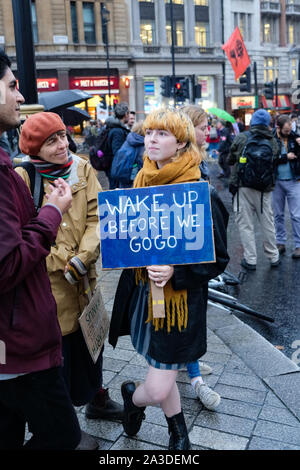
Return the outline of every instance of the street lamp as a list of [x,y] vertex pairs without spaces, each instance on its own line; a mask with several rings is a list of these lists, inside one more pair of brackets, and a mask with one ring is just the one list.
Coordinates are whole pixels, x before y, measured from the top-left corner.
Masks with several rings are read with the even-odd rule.
[[101,3],[101,12],[102,34],[102,39],[106,49],[107,74],[108,84],[108,93],[109,97],[108,110],[108,114],[110,114],[111,106],[111,98],[110,77],[109,56],[108,31],[107,26],[107,25],[110,20],[110,13],[108,9],[106,7],[104,3]]

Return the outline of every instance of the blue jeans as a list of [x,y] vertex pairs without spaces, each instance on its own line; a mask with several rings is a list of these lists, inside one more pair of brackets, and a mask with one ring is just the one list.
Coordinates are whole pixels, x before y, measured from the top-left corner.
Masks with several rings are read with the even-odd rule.
[[189,376],[190,379],[197,378],[195,377],[201,376],[199,364],[198,360],[187,364],[187,369]]
[[285,223],[285,205],[287,201],[291,219],[292,230],[295,246],[295,248],[300,247],[300,182],[295,180],[277,180],[275,186],[273,193],[273,206],[276,237],[277,244],[286,244],[287,239]]

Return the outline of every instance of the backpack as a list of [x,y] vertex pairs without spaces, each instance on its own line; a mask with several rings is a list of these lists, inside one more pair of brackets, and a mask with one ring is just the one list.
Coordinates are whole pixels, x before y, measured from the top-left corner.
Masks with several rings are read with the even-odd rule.
[[[144,147],[142,146],[132,147],[126,140],[121,147],[116,153],[113,159],[111,170],[110,174],[112,178],[117,180],[122,183],[127,185],[131,185],[134,178],[133,173],[137,173],[142,165],[139,164],[138,157],[142,148],[142,152]],[[138,171],[133,172],[134,167]]]
[[44,194],[44,189],[42,177],[36,170],[34,165],[31,162],[27,161],[15,166],[14,168],[21,167],[25,169],[28,174],[30,181],[30,191],[32,195],[35,208],[38,212],[42,205]]
[[274,176],[273,149],[269,139],[265,139],[251,133],[248,133],[247,142],[239,159],[238,170],[238,176],[241,186],[252,188],[263,192],[271,187],[274,182]]
[[111,166],[113,160],[113,156],[110,144],[109,143],[109,132],[111,128],[106,126],[96,138],[95,145],[91,146],[89,152],[90,163],[96,170],[101,171],[107,171]]

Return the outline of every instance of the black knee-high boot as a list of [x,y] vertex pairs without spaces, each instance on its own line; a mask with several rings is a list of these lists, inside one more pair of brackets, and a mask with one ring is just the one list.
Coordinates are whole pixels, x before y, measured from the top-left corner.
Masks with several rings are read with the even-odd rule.
[[168,450],[190,450],[190,443],[189,439],[186,425],[184,417],[182,410],[180,413],[171,417],[166,417],[170,437]]

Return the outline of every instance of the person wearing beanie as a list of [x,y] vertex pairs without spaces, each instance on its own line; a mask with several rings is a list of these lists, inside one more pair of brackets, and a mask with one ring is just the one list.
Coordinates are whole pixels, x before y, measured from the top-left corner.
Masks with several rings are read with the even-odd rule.
[[[44,194],[41,206],[45,204],[47,195],[54,180],[59,177],[66,181],[70,187],[73,195],[72,206],[64,215],[55,242],[47,259],[47,268],[50,279],[52,291],[57,304],[58,318],[61,330],[64,361],[63,369],[64,377],[74,406],[87,405],[86,412],[88,418],[121,419],[123,407],[110,399],[107,390],[102,388],[102,363],[103,349],[95,365],[90,356],[79,325],[78,319],[88,301],[83,277],[87,277],[91,290],[96,286],[96,271],[95,264],[99,256],[100,245],[97,209],[97,197],[101,188],[94,171],[88,162],[69,151],[65,125],[56,113],[42,112],[29,116],[22,126],[19,142],[20,150],[29,156],[37,175],[41,175]],[[82,432],[82,441],[79,448],[95,449],[99,446],[96,440]],[[15,168],[30,189],[30,179],[26,169],[22,167]]]
[[[247,270],[252,271],[256,270],[257,258],[254,221],[255,213],[261,227],[264,252],[269,261],[272,268],[277,268],[280,262],[278,249],[276,243],[271,193],[274,188],[274,169],[278,156],[278,147],[270,129],[271,118],[269,113],[263,109],[259,109],[253,114],[250,124],[250,131],[240,133],[235,139],[231,147],[228,161],[233,167],[231,177],[229,181],[229,190],[233,196],[233,209],[235,213],[235,219],[238,226],[244,254],[240,265]],[[264,179],[259,184],[255,181],[255,176],[260,175],[259,170],[264,165]],[[245,175],[254,177],[246,181]],[[256,162],[251,155],[257,157]],[[247,165],[247,169],[243,169],[243,165]]]
[[[130,436],[135,435],[141,427],[146,406],[151,405],[160,405],[165,415],[169,432],[169,450],[190,450],[190,445],[187,428],[181,406],[180,396],[176,382],[178,370],[186,367],[187,363],[197,361],[206,351],[206,308],[208,280],[223,272],[229,260],[226,247],[226,230],[228,215],[215,190],[211,189],[212,214],[215,238],[216,262],[191,265],[157,265],[136,269],[127,269],[122,272],[115,297],[109,333],[109,342],[114,348],[120,335],[130,334],[135,349],[147,360],[149,368],[144,383],[137,383],[132,380],[125,381],[121,387],[124,404],[123,430]],[[138,173],[134,182],[134,188],[199,181],[201,155],[197,147],[194,127],[189,117],[184,112],[165,109],[151,112],[142,124],[145,134],[145,150],[143,167]],[[151,286],[150,280],[163,290],[166,318],[153,318]]]

